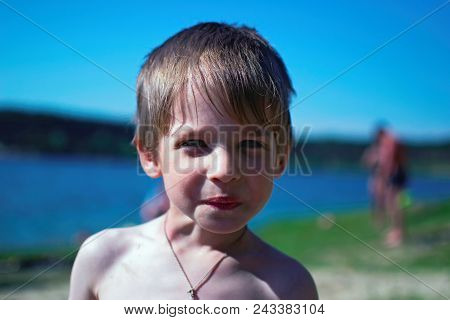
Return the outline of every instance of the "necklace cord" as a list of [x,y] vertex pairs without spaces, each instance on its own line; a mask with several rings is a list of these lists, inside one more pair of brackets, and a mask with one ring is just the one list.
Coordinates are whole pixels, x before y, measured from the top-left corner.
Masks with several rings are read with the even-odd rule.
[[[197,291],[204,283],[213,273],[217,269],[219,265],[224,259],[228,257],[228,254],[226,253],[214,264],[195,286],[193,286],[177,255],[176,254],[172,244],[168,236],[166,228],[167,222],[167,214],[164,220],[164,233],[170,248],[180,268],[190,287],[189,293],[193,299],[197,298]],[[243,232],[230,246],[234,245],[243,238],[247,230],[247,226],[245,226]]]

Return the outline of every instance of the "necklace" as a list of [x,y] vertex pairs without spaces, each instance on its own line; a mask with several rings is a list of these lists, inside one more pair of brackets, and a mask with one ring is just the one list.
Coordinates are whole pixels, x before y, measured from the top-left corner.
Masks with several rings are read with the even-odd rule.
[[[192,300],[198,300],[199,298],[197,293],[199,289],[214,272],[223,260],[228,257],[228,254],[226,253],[218,260],[198,282],[195,286],[193,286],[178,257],[176,254],[171,242],[167,234],[166,227],[167,219],[167,215],[164,221],[164,233],[167,240],[170,248],[175,258],[189,285],[190,289],[187,293]],[[244,232],[230,245],[232,246],[242,239],[245,234],[247,230],[247,226],[244,226]]]

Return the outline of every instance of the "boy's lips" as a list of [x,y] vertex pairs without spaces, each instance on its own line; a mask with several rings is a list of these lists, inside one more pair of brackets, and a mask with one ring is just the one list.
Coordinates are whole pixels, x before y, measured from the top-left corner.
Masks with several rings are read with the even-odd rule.
[[223,210],[230,210],[242,204],[241,203],[237,198],[236,198],[228,196],[216,196],[218,197],[214,197],[199,201],[201,202],[199,203],[210,205]]

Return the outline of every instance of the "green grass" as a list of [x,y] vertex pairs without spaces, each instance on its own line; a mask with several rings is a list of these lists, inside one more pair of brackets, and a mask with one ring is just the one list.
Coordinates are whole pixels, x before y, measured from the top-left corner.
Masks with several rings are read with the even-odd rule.
[[450,264],[450,200],[441,203],[422,206],[417,206],[406,210],[407,239],[403,246],[393,249],[386,248],[383,244],[384,230],[376,230],[372,225],[368,211],[357,211],[349,213],[333,215],[337,225],[326,223],[325,219],[320,217],[298,220],[289,220],[276,223],[265,227],[257,231],[261,237],[282,251],[302,262],[306,266],[311,268],[322,267],[326,268],[347,267],[376,272],[381,271],[395,270],[399,268],[385,258],[388,257],[403,267],[409,270],[420,270],[424,269],[438,271],[446,270]]
[[[388,249],[382,244],[385,230],[379,231],[372,226],[368,211],[363,210],[337,214],[330,216],[342,228],[327,222],[324,218],[314,217],[305,219],[281,221],[264,227],[256,231],[261,237],[282,251],[302,262],[311,271],[321,269],[331,273],[344,269],[355,270],[368,275],[376,273],[382,282],[385,274],[391,275],[401,270],[386,258],[387,257],[409,271],[423,271],[433,274],[447,274],[450,263],[450,200],[436,204],[418,205],[406,211],[407,239],[404,245],[395,249]],[[26,282],[73,250],[75,248],[61,248],[57,249],[33,250],[0,253],[0,290],[7,291]],[[27,288],[44,288],[61,283],[68,283],[72,263],[76,251],[55,268],[34,280]],[[440,298],[433,296],[426,296],[419,292],[399,292],[393,290],[381,296],[364,296],[368,298]]]
[[[25,249],[13,251],[5,251],[0,253],[0,289],[5,288],[16,287],[25,283],[39,274],[43,273],[33,280],[31,286],[34,287],[44,287],[51,283],[66,281],[69,279],[69,273],[76,254],[75,248],[69,247],[63,247],[61,248],[43,248]],[[42,272],[48,269],[48,272]]]

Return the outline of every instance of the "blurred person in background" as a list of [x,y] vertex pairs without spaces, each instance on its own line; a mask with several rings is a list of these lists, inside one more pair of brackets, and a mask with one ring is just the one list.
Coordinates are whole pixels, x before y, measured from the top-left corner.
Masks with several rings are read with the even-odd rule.
[[366,167],[370,169],[371,175],[369,181],[369,191],[372,197],[372,214],[375,225],[379,227],[383,226],[389,217],[389,230],[386,236],[385,244],[390,247],[395,247],[399,245],[403,242],[405,234],[404,219],[404,215],[401,204],[401,195],[407,184],[406,153],[405,148],[401,142],[389,131],[383,126],[379,126],[376,132],[374,141],[363,154],[362,160]]
[[385,190],[384,185],[382,181],[380,173],[379,158],[379,139],[378,134],[375,134],[375,138],[372,143],[364,152],[362,158],[362,162],[365,167],[368,168],[370,173],[368,181],[368,190],[370,195],[371,201],[371,206],[372,220],[376,227],[381,227],[384,223],[386,219],[385,214],[385,205],[384,196]]

